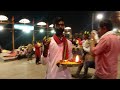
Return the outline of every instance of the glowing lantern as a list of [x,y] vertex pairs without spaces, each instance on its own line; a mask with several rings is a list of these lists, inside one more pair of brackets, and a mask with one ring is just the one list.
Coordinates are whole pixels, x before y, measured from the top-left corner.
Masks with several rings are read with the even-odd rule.
[[75,59],[75,62],[79,62],[79,55],[77,55]]

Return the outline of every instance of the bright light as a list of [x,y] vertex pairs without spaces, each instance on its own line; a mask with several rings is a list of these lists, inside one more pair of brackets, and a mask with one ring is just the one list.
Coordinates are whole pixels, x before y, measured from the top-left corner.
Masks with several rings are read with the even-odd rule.
[[0,31],[2,31],[4,29],[3,26],[0,26]]
[[120,30],[117,31],[120,32]]
[[44,22],[41,22],[37,23],[37,25],[46,25],[46,23]]
[[56,33],[55,30],[51,30],[52,35],[53,34]]
[[72,28],[70,27],[65,27],[66,30],[67,28],[67,30]]
[[111,31],[117,32],[117,28],[113,28],[113,30]]
[[18,22],[21,23],[25,23],[23,24],[28,23],[29,23],[31,22],[27,19],[22,19]]
[[80,59],[78,54],[75,59],[75,62],[79,62],[79,58]]
[[30,31],[27,27],[23,27],[23,30],[22,31],[26,33],[30,33]]
[[43,33],[44,31],[44,29],[40,29],[40,31],[38,32]]
[[49,27],[53,28],[54,25],[52,23]]
[[97,17],[98,20],[102,20],[103,18],[103,14],[98,14]]
[[23,30],[25,26],[27,29],[28,30],[34,30],[34,26],[26,25],[15,24],[14,27],[16,29],[18,29]]
[[70,34],[70,32],[67,32],[67,34]]
[[5,21],[9,19],[4,15],[0,15],[0,21]]

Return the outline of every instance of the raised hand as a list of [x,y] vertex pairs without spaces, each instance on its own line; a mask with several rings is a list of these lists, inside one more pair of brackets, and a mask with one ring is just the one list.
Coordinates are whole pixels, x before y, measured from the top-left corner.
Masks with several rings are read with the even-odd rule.
[[46,57],[47,57],[49,46],[51,39],[49,38],[44,37],[43,42],[44,47],[43,56]]

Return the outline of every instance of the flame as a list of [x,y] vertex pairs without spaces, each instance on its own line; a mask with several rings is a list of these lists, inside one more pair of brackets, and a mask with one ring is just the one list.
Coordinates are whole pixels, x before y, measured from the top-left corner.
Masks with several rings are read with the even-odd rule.
[[63,60],[66,62],[67,62],[67,60]]
[[75,62],[79,62],[79,55],[77,55],[75,59]]

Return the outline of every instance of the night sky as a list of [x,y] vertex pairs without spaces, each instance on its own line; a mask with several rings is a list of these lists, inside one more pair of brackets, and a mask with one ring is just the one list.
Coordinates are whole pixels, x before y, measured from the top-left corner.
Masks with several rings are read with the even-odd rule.
[[[53,21],[55,17],[59,17],[59,16],[63,17],[65,22],[65,26],[68,26],[72,28],[72,33],[74,33],[72,34],[81,32],[86,31],[88,31],[86,30],[91,31],[92,29],[92,15],[93,11],[0,11],[0,15],[6,15],[8,18],[10,22],[12,16],[16,17],[15,18],[15,23],[19,23],[19,20],[25,18],[30,19],[28,20],[32,21],[34,17],[34,22],[37,23],[40,21],[50,22],[49,23],[49,24],[53,23]],[[29,33],[28,35],[24,33],[20,30],[16,30],[15,33],[15,46],[16,48],[20,46],[21,45],[31,43],[32,39],[32,31],[30,35]],[[4,48],[8,49],[12,49],[11,40],[12,42],[12,38],[11,34],[12,35],[11,31],[5,30],[6,31],[0,32],[0,45]],[[37,40],[41,40],[44,36],[45,35],[40,35],[39,33],[35,33],[36,37]],[[109,14],[109,15],[111,14],[105,11],[106,17],[108,17],[107,14]],[[95,11],[94,12],[95,14]]]
[[65,25],[68,26],[70,26],[72,29],[74,34],[75,33],[80,32],[82,30],[90,30],[91,28],[92,12],[93,11],[1,11],[1,13],[9,17],[10,19],[13,14],[15,17],[15,21],[17,22],[22,18],[27,18],[31,20],[32,20],[33,17],[36,23],[40,21],[40,20],[47,21],[50,23],[52,23],[55,17],[59,16],[63,17],[65,21]]

